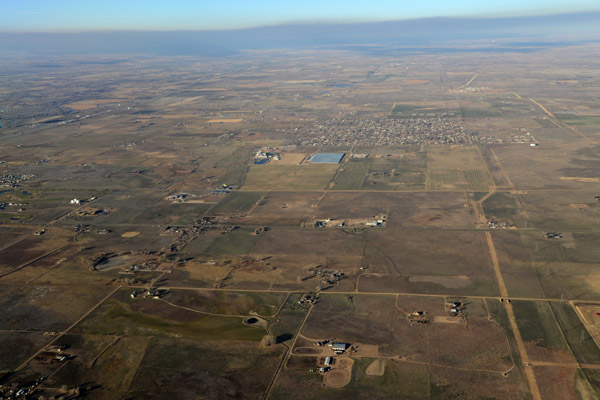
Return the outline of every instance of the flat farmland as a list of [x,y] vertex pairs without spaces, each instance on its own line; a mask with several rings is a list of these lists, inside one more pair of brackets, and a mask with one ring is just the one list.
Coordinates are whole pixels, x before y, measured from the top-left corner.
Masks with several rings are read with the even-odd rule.
[[427,190],[466,190],[481,191],[488,190],[493,185],[493,181],[486,167],[483,157],[476,147],[471,146],[457,147],[458,146],[446,147],[434,146],[428,148],[427,155],[428,159],[427,168],[427,175],[426,186]]
[[251,166],[242,189],[245,190],[264,191],[309,190],[325,190],[332,178],[339,165],[302,165],[298,166],[294,165],[267,165],[253,165]]
[[589,395],[592,398],[597,395],[594,389],[596,383],[592,386],[582,370],[574,367],[552,367],[536,366],[534,369],[536,379],[540,387],[542,398],[553,399],[577,400]]
[[0,278],[0,281],[5,282],[12,282],[17,283],[31,282],[53,268],[57,266],[61,263],[74,256],[82,249],[78,246],[74,244],[65,247],[42,258],[29,264],[23,268],[5,275]]
[[242,192],[236,191],[226,196],[223,200],[219,202],[217,206],[211,209],[211,214],[232,214],[248,212],[252,207],[256,205],[259,201],[266,193],[264,192]]
[[0,243],[3,243],[0,247],[4,248],[5,247],[12,242],[14,242],[28,235],[33,233],[33,229],[26,227],[22,227],[6,225],[2,225],[0,228]]
[[402,157],[397,159],[381,158],[374,159],[370,166],[367,177],[362,186],[362,190],[412,190],[425,188],[426,170],[427,159],[426,152],[418,152],[410,153],[402,153]]
[[[454,231],[386,230],[374,230],[367,233],[363,264],[367,269],[367,275],[361,277],[359,289],[366,291],[396,292],[400,289],[413,292],[440,293],[444,294],[462,292],[466,293],[495,295],[497,291],[495,280],[484,239],[481,233],[464,231]],[[452,246],[440,246],[435,243],[452,243]]]
[[426,184],[427,190],[456,190],[479,191],[484,191],[489,189],[492,183],[488,172],[483,170],[432,170],[427,171],[427,180]]
[[517,207],[521,204],[509,193],[501,192],[495,192],[482,203],[483,211],[486,217],[491,218],[497,221],[508,222],[521,226],[525,225],[529,226],[528,221],[524,221],[525,217],[522,210]]
[[[226,398],[262,399],[283,351],[281,346],[262,347],[256,343],[233,341],[195,341],[180,339],[155,338],[151,340],[129,392],[129,396],[156,399],[173,396],[188,399],[190,392],[199,393],[208,398]],[[167,381],[171,383],[167,386],[163,383]]]
[[285,299],[286,295],[281,293],[271,293],[261,294],[255,293],[233,292],[203,291],[184,290],[178,291],[175,290],[164,297],[165,300],[175,305],[192,309],[209,314],[236,315],[250,315],[255,314],[265,317],[273,317],[277,312]]
[[299,226],[303,221],[307,221],[317,217],[322,217],[322,214],[317,212],[317,208],[312,206],[319,203],[319,199],[323,196],[323,192],[269,192],[257,206],[252,209],[242,221],[246,224],[269,225],[292,225]]
[[[40,348],[46,345],[52,340],[52,336],[47,336],[40,332],[9,332],[5,331],[0,333],[0,372],[9,372],[15,369],[29,357],[33,355]],[[20,351],[15,351],[16,348]]]
[[[68,334],[58,339],[56,345],[66,347],[66,351],[73,357],[68,363],[64,364],[57,363],[46,367],[52,375],[55,381],[63,382],[67,385],[74,385],[81,381],[89,382],[96,387],[92,392],[94,398],[111,398],[124,395],[131,384],[149,341],[144,338],[136,338],[87,335],[72,335]],[[34,361],[27,367],[34,370],[44,366]]]
[[243,324],[243,318],[239,316],[226,314],[214,315],[182,308],[163,301],[141,298],[131,299],[129,295],[131,290],[123,289],[117,292],[87,317],[74,329],[73,333],[105,334],[116,335],[139,336],[179,337],[197,339],[213,339],[258,341],[266,334],[265,330]]
[[[309,341],[330,337],[335,330],[338,340],[347,341],[358,346],[376,345],[377,351],[372,351],[371,357],[376,356],[395,358],[408,361],[428,361],[436,365],[478,370],[483,369],[494,371],[499,374],[512,369],[511,350],[503,330],[497,323],[489,320],[483,301],[465,299],[465,309],[468,313],[467,322],[457,323],[440,322],[446,314],[443,298],[422,298],[407,296],[340,295],[329,294],[321,296],[321,300],[312,310],[300,334]],[[426,325],[410,322],[407,315],[416,311],[423,311],[432,322]],[[453,346],[444,346],[447,337],[453,337]],[[359,349],[355,357],[361,357]]]
[[259,236],[250,235],[255,231],[252,229],[246,228],[235,229],[232,233],[216,236],[204,250],[206,254],[220,255],[221,254],[245,254],[250,252],[259,238]]
[[543,232],[497,232],[493,233],[495,246],[503,272],[504,279],[510,295],[524,297],[558,298],[562,296],[566,299],[592,299],[597,297],[600,292],[600,276],[597,271],[598,265],[594,258],[595,248],[592,244],[596,236],[588,234],[565,234],[566,238],[562,241],[545,240]]
[[344,163],[333,181],[333,190],[339,190],[360,189],[363,185],[363,183],[367,177],[367,174],[373,159],[350,159],[348,162]]
[[532,191],[514,195],[526,216],[528,227],[551,231],[556,230],[592,230],[600,224],[600,202],[595,199],[596,192],[578,191]]
[[526,382],[521,372],[514,371],[506,377],[501,374],[481,371],[463,371],[455,369],[438,367],[431,367],[431,399],[439,400],[451,398],[462,399],[499,399],[519,400],[525,398],[529,395],[526,388]]
[[429,146],[426,148],[427,152],[427,168],[434,170],[485,170],[485,163],[477,147],[466,145],[464,146],[452,145],[450,146]]
[[[8,56],[0,66],[1,115],[0,162],[0,396],[48,376],[28,397],[235,399],[592,399],[600,396],[600,355],[595,314],[600,308],[600,162],[597,43],[505,41],[482,47],[482,42],[394,49],[380,45],[248,51],[226,56],[87,55],[80,57]],[[347,154],[339,164],[310,164],[309,156],[326,152]],[[315,342],[327,339],[352,344],[342,356]],[[273,153],[266,164],[253,164],[256,151]],[[47,346],[63,346],[68,359],[59,361]],[[332,369],[324,374],[315,370],[332,354]],[[170,201],[169,196],[188,192],[186,201]],[[381,217],[386,222],[374,228],[365,224]],[[192,227],[192,235],[167,227]],[[231,184],[230,194],[214,192]]]
[[521,146],[498,146],[493,149],[502,163],[507,174],[518,189],[580,190],[585,191],[593,190],[600,172],[596,155],[590,154],[576,141],[571,140],[567,135],[558,143],[545,143],[537,147]]
[[76,287],[69,287],[49,285],[35,285],[23,287],[14,287],[4,286],[0,287],[0,302],[3,312],[0,318],[0,324],[4,329],[17,330],[58,331],[64,330],[74,322],[109,292],[109,288],[99,286],[83,285]]
[[563,334],[550,304],[546,302],[513,301],[513,306],[519,329],[523,339],[527,347],[527,352],[530,358],[535,361],[550,361],[567,363],[574,363],[575,361]]
[[361,234],[334,229],[294,228],[274,227],[260,235],[256,245],[252,248],[251,252],[255,254],[283,254],[298,255],[353,256],[360,257],[362,254],[362,247],[363,239]]
[[[71,240],[70,234],[64,231],[57,229],[52,229],[46,234],[38,236],[27,236],[0,251],[0,272],[4,273],[8,272],[21,265],[25,264],[53,251],[61,248],[67,245]],[[8,241],[9,245],[12,241]]]
[[387,215],[387,227],[427,227],[450,228],[473,228],[474,220],[468,207],[466,199],[463,193],[425,193],[421,192],[409,193],[372,192],[348,193],[340,193],[331,191],[319,203],[317,210],[313,212],[321,218],[343,219],[350,218],[371,218],[376,215]]
[[[275,290],[312,291],[323,288],[329,291],[352,291],[356,289],[357,275],[361,266],[361,256],[335,256],[304,254],[289,255],[274,254],[268,258],[268,264],[261,267],[236,268],[232,273],[230,278],[226,283],[227,287],[234,288],[266,288]],[[321,265],[324,269],[343,272],[344,276],[339,283],[332,285],[322,285],[320,277],[314,276],[310,269]]]
[[[325,386],[322,382],[322,377],[318,374],[309,372],[309,368],[314,368],[317,364],[317,357],[308,357],[292,356],[283,370],[272,393],[271,398],[276,399],[304,399],[316,396],[320,399],[336,400],[341,396],[345,399],[363,399],[367,398],[386,399],[429,399],[428,371],[426,366],[422,365],[408,364],[396,361],[385,361],[385,370],[382,376],[368,375],[367,368],[376,360],[372,358],[367,358],[356,360],[353,365],[352,378],[349,384],[341,388],[333,388]],[[298,382],[303,382],[299,387]]]
[[562,296],[567,299],[595,299],[600,293],[600,275],[598,271],[600,264],[594,263],[554,262],[556,263],[535,263],[534,265],[538,278],[539,284],[543,290],[545,296],[551,298],[559,298]]

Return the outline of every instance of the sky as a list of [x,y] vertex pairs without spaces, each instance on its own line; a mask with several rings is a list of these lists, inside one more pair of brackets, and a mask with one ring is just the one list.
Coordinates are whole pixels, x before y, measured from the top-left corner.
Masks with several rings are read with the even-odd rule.
[[327,23],[388,21],[435,17],[508,17],[546,15],[600,11],[600,0],[383,0],[358,1],[350,0],[199,0],[96,0],[3,0],[0,15],[0,32],[64,32],[98,30],[210,30],[234,29],[295,23]]

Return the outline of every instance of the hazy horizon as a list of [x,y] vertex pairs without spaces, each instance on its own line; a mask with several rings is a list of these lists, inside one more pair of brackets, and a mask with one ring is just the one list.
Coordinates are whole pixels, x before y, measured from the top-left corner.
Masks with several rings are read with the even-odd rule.
[[383,0],[372,0],[366,8],[364,2],[334,0],[326,2],[311,0],[297,3],[279,2],[272,0],[258,0],[251,2],[232,0],[213,2],[182,0],[167,2],[156,0],[141,1],[137,0],[127,1],[107,0],[100,3],[90,3],[72,0],[50,3],[39,0],[32,0],[25,2],[6,3],[3,8],[4,19],[0,24],[0,30],[28,32],[37,31],[110,30],[192,30],[239,29],[278,25],[314,23],[342,23],[375,22],[445,17],[467,18],[472,17],[520,17],[554,15],[568,13],[600,12],[600,2],[593,0],[575,0],[567,3],[557,0],[534,0],[527,2],[509,0],[499,3],[480,2],[472,0],[448,2],[441,0],[432,0],[426,3]]
[[[321,47],[347,48],[352,46],[377,45],[388,50],[399,47],[408,47],[438,45],[447,45],[453,41],[469,41],[501,48],[505,45],[497,42],[502,40],[531,41],[557,42],[552,45],[598,39],[596,23],[600,18],[600,12],[534,17],[499,18],[427,18],[398,21],[334,24],[292,24],[232,30],[216,30],[194,31],[187,30],[167,31],[93,31],[74,33],[14,33],[0,32],[0,42],[5,54],[23,53],[48,54],[122,54],[203,55],[211,56],[232,54],[245,50],[278,49],[301,49]],[[362,50],[374,51],[373,47]]]

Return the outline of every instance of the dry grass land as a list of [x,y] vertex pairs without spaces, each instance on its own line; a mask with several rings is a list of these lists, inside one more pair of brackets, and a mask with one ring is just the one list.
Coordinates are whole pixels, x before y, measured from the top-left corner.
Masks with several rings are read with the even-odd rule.
[[322,190],[326,189],[334,174],[338,167],[337,165],[303,165],[299,166],[289,165],[268,165],[252,165],[249,172],[242,189],[245,190],[283,191]]
[[493,185],[493,181],[486,167],[483,159],[481,155],[475,147],[445,147],[436,146],[428,148],[428,165],[426,186],[428,190],[463,190],[484,191],[489,189]]
[[[351,50],[319,50],[247,52],[226,58],[97,56],[49,58],[11,57],[0,63],[0,84],[3,102],[0,132],[0,331],[0,392],[48,377],[29,397],[78,397],[99,398],[314,399],[534,399],[557,399],[596,398],[600,392],[600,352],[597,339],[600,295],[600,204],[597,200],[600,168],[598,85],[597,50],[594,44],[526,46],[529,57],[514,57],[525,47],[504,43],[501,51],[451,51],[404,54],[370,46]],[[353,344],[325,373],[313,372],[332,351],[314,341],[333,339]],[[385,227],[310,226],[316,219],[363,220],[386,215]],[[339,164],[308,164],[307,155],[342,151],[349,156]],[[283,156],[264,165],[252,164],[257,149],[268,149]],[[71,357],[61,362],[46,347],[52,341]],[[515,225],[509,229],[485,224],[485,217]],[[152,286],[161,290],[158,300],[141,294]],[[167,197],[190,192],[190,201],[172,202]],[[213,194],[223,184],[234,186],[231,194]],[[77,212],[90,207],[107,211],[93,216]],[[92,268],[92,259],[107,252],[108,259]],[[461,302],[457,316],[450,309],[452,301]],[[561,232],[561,238],[547,239],[546,232]],[[71,204],[73,197],[90,203]],[[429,323],[416,322],[415,312]]]
[[[264,348],[255,343],[240,342],[204,341],[200,342],[180,339],[153,339],[141,363],[139,372],[132,385],[130,395],[136,397],[159,398],[166,396],[186,397],[190,392],[201,393],[208,398],[220,398],[224,396],[236,398],[261,399],[270,381],[282,352],[280,347]],[[165,380],[171,383],[165,386]]]

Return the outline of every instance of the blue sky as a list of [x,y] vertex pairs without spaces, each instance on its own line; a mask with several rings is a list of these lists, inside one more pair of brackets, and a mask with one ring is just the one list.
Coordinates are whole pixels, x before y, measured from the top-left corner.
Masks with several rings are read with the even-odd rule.
[[218,1],[196,0],[173,0],[167,1],[147,0],[3,0],[0,15],[0,31],[65,31],[125,29],[129,30],[230,29],[294,23],[329,22],[364,22],[450,16],[471,17],[510,17],[600,11],[600,0],[501,0],[373,0],[369,1],[337,0],[222,0]]

